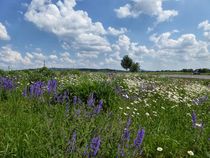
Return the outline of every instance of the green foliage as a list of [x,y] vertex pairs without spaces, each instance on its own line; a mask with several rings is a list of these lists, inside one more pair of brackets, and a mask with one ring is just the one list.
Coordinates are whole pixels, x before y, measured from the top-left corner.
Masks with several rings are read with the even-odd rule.
[[[152,75],[148,75],[125,73],[116,73],[113,78],[105,74],[93,73],[79,73],[81,74],[68,73],[61,77],[57,75],[59,91],[69,90],[71,100],[73,96],[78,96],[83,100],[83,104],[71,105],[68,112],[66,109],[66,104],[51,104],[47,98],[52,99],[50,95],[35,99],[27,98],[22,96],[23,87],[29,83],[26,81],[28,75],[39,74],[47,74],[45,70],[41,71],[35,70],[33,71],[16,72],[16,77],[20,83],[14,91],[0,92],[2,99],[0,99],[0,157],[40,157],[49,158],[53,157],[70,158],[76,158],[89,157],[83,155],[87,145],[90,146],[91,139],[100,135],[101,141],[99,151],[96,157],[101,158],[113,158],[119,156],[118,145],[124,146],[124,153],[126,158],[149,158],[153,157],[162,158],[167,157],[171,158],[184,157],[190,157],[187,151],[193,151],[194,157],[201,158],[209,157],[210,142],[208,140],[210,132],[209,121],[210,123],[209,100],[198,106],[192,104],[192,99],[197,96],[205,95],[210,96],[210,91],[199,92],[205,88],[200,85],[209,85],[209,81],[200,81],[164,78],[157,78]],[[98,115],[92,113],[95,107],[89,107],[85,104],[90,93],[95,93],[97,97],[97,101],[102,98],[104,102],[103,109]],[[140,151],[136,150],[133,143],[137,135],[138,130],[144,128],[145,130],[145,135],[141,147],[142,153],[140,156]],[[131,124],[129,128],[130,134],[130,140],[122,144],[122,140],[127,123],[128,118],[131,118]],[[197,123],[205,123],[203,128],[192,128],[191,114],[194,110],[197,116]],[[124,93],[128,94],[129,98],[116,94],[115,89],[118,85]],[[75,148],[70,147],[73,132],[77,133]],[[161,147],[164,151],[157,151],[157,147]],[[48,79],[41,76],[38,80],[43,79]],[[51,78],[50,72],[46,77]],[[189,99],[188,103],[183,100]],[[154,90],[151,85],[155,85]],[[144,91],[140,90],[144,86]],[[185,86],[188,86],[188,92]],[[195,88],[197,92],[194,94]],[[68,151],[67,149],[73,149]]]
[[70,98],[73,98],[73,96],[79,96],[80,98],[83,102],[87,102],[89,95],[93,93],[94,94],[96,98],[96,102],[98,103],[100,99],[102,99],[104,103],[104,109],[106,110],[111,108],[112,110],[120,101],[120,100],[119,96],[115,93],[115,89],[116,85],[110,82],[102,81],[93,81],[85,79],[81,79],[79,83],[80,84],[71,84],[67,85],[63,91],[68,90],[70,93]]
[[140,68],[139,63],[132,63],[132,64],[130,68],[130,72],[139,72],[140,70]]
[[59,73],[61,74],[59,75],[66,76],[70,74],[79,75],[82,73],[80,71],[76,70],[61,70]]
[[126,68],[126,70],[130,68],[133,62],[133,60],[127,55],[125,55],[121,61],[121,65],[125,70]]
[[0,69],[0,76],[4,76],[6,74],[5,71]]
[[31,82],[42,81],[46,81],[54,77],[55,76],[55,72],[45,67],[31,71],[26,71],[27,74],[28,72],[28,81]]
[[183,69],[180,71],[185,72],[191,72],[192,74],[193,70],[194,69]]

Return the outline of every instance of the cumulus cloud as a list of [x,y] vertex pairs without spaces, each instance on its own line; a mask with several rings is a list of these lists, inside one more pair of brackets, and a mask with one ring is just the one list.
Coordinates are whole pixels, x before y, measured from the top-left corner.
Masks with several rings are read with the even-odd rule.
[[204,37],[210,41],[210,24],[208,20],[204,20],[206,21],[201,22],[198,26],[199,29],[203,29],[204,33],[203,34]]
[[6,66],[10,66],[19,67],[21,65],[26,65],[30,63],[31,63],[31,58],[30,54],[27,53],[26,56],[23,57],[19,52],[14,50],[9,46],[4,46],[0,48],[0,64],[1,62],[0,66],[4,65]]
[[93,22],[91,18],[88,15],[88,13],[82,10],[75,10],[74,8],[76,4],[76,0],[66,0],[62,1],[60,0],[56,3],[46,0],[32,0],[29,6],[25,15],[26,20],[35,24],[39,28],[43,30],[47,31],[56,35],[64,41],[63,47],[66,49],[71,48],[77,53],[78,52],[85,51],[89,50],[89,53],[97,51],[100,52],[110,52],[111,50],[110,44],[106,37],[107,32],[104,28],[102,23],[98,22]]
[[[186,67],[189,63],[191,67],[194,67],[199,64],[203,64],[203,68],[207,62],[210,58],[210,53],[208,49],[208,43],[204,41],[198,40],[194,34],[185,34],[179,35],[181,36],[176,39],[174,39],[171,37],[174,32],[173,31],[171,32],[166,32],[159,35],[155,34],[153,34],[150,38],[151,41],[154,42],[155,46],[156,54],[156,58],[158,58],[163,62],[168,63],[165,65],[171,65],[173,62],[176,68],[176,66],[180,66],[180,68]],[[175,65],[176,62],[177,65]]]
[[206,20],[202,22],[198,25],[198,28],[200,28],[204,30],[205,31],[210,31],[210,25],[208,20]]
[[117,41],[113,44],[112,45],[113,53],[109,55],[105,58],[105,63],[110,65],[118,65],[120,68],[120,62],[122,58],[124,55],[128,55],[132,58],[137,62],[143,63],[142,62],[143,57],[152,56],[153,52],[154,53],[156,52],[152,49],[147,48],[145,45],[142,45],[138,43],[134,42],[132,42],[130,38],[124,34],[123,34],[119,36]]
[[5,26],[0,22],[0,40],[10,40],[10,36],[8,34]]
[[156,22],[159,23],[166,21],[172,18],[173,17],[178,15],[178,11],[174,10],[164,10],[162,6],[163,0],[132,0],[131,2],[124,5],[115,10],[116,13],[118,18],[124,18],[131,17],[135,18],[138,17],[143,14],[156,18]]
[[45,55],[45,53],[39,52],[26,52],[25,55],[13,49],[9,46],[4,46],[0,48],[0,68],[7,68],[7,66],[10,66],[16,69],[33,68],[38,68],[43,66],[44,60],[46,61],[46,65],[49,67],[72,67],[72,63],[73,65],[75,62],[71,57],[69,53],[67,52],[61,53],[57,56],[58,55],[54,54]]
[[122,34],[124,34],[128,31],[127,30],[126,28],[122,28],[118,29],[112,27],[108,27],[108,34],[109,34],[113,36],[118,36]]
[[127,36],[123,34],[119,36],[117,41],[112,45],[112,48],[114,53],[109,55],[105,59],[105,63],[111,65],[120,65],[120,61],[124,55],[128,55],[133,58],[136,62],[140,62],[140,65],[144,68],[149,70],[172,69],[195,68],[206,67],[210,66],[209,59],[210,61],[210,53],[208,49],[209,45],[207,41],[198,40],[194,34],[182,34],[176,38],[172,38],[172,35],[180,31],[174,30],[170,32],[165,32],[161,34],[154,34],[150,36],[150,40],[154,44],[150,47],[148,47],[139,43],[133,41]]

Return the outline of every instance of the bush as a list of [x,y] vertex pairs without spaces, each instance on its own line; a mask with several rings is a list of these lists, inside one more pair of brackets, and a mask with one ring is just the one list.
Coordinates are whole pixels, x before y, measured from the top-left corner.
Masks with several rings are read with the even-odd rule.
[[0,76],[4,76],[6,74],[5,71],[0,69]]
[[54,77],[55,75],[55,73],[51,70],[45,67],[35,70],[29,71],[28,70],[29,82],[43,81],[46,81]]
[[92,81],[84,80],[79,83],[80,84],[74,85],[68,85],[63,91],[67,90],[68,91],[70,92],[70,98],[72,98],[75,96],[79,97],[82,101],[86,103],[88,98],[91,95],[89,94],[93,94],[97,104],[101,98],[102,99],[105,106],[104,109],[107,110],[107,108],[113,108],[120,99],[118,95],[115,92],[115,88],[116,86],[111,83],[103,81]]

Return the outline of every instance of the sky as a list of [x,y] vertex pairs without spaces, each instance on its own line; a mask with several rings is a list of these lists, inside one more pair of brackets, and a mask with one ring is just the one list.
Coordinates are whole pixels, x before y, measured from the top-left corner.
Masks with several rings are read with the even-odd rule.
[[0,0],[0,69],[7,69],[9,68],[16,69],[41,68],[45,60],[47,67],[66,68],[101,68],[122,69],[120,63],[123,56],[128,55],[136,62],[140,64],[141,69],[148,70],[177,70],[185,68],[210,68],[210,12],[209,8],[210,4],[210,0]]

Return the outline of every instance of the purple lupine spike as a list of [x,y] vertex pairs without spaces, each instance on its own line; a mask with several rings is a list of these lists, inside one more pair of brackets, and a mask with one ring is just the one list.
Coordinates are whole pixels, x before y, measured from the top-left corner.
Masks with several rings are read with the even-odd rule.
[[67,116],[69,112],[69,103],[67,101],[66,106],[65,112]]
[[74,131],[72,136],[71,140],[68,141],[68,145],[67,152],[73,152],[75,150],[76,146],[76,140],[77,134],[76,136],[76,131]]
[[47,87],[48,91],[48,93],[56,93],[57,87],[57,81],[53,79],[54,80],[49,80],[48,83]]
[[81,111],[82,110],[79,109],[75,110],[76,115],[80,115]]
[[12,79],[5,77],[0,77],[0,87],[4,89],[5,90],[11,90],[15,88],[15,86]]
[[101,110],[103,105],[103,101],[101,100],[100,100],[98,105],[95,110],[95,113],[98,114],[99,114]]
[[66,91],[64,91],[63,98],[63,102],[66,102],[64,101],[68,102],[69,100],[69,93]]
[[125,155],[124,148],[121,148],[121,145],[119,143],[118,148],[118,155],[120,155],[120,157],[124,157]]
[[136,148],[140,148],[141,145],[143,141],[145,133],[145,130],[143,129],[139,130],[138,131],[137,136],[135,140],[134,139],[134,144]]
[[28,87],[24,88],[23,93],[22,93],[25,98],[27,95],[27,88]]
[[197,121],[196,114],[193,110],[192,117],[192,124],[195,129],[196,127],[196,123]]
[[57,99],[58,103],[62,103],[63,97],[60,93],[57,97]]
[[90,155],[96,156],[99,150],[100,144],[101,142],[100,137],[96,137],[92,139],[90,146],[92,153],[91,151],[92,154]]
[[35,95],[34,94],[34,85],[32,84],[29,89],[30,95],[31,96]]
[[44,93],[43,89],[44,85],[44,83],[40,81],[35,82],[34,84],[30,85],[29,89],[30,95],[30,96],[34,97],[38,97],[42,95]]
[[130,139],[130,132],[128,128],[125,128],[124,130],[123,137],[123,141],[129,141]]
[[77,96],[74,96],[73,99],[73,105],[76,105],[77,103]]
[[94,93],[91,93],[87,101],[88,106],[93,106],[95,102],[95,100],[93,94]]

